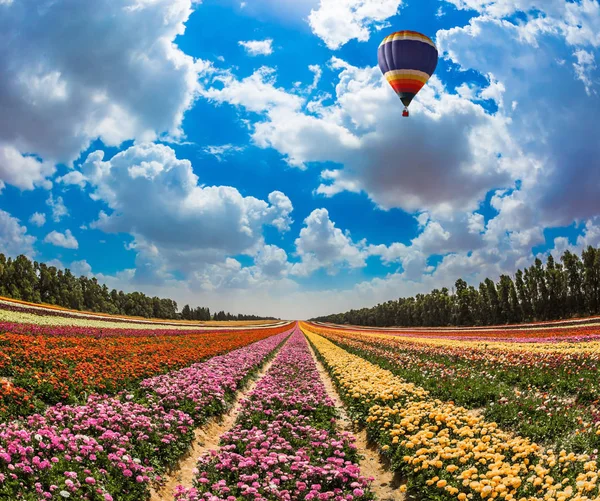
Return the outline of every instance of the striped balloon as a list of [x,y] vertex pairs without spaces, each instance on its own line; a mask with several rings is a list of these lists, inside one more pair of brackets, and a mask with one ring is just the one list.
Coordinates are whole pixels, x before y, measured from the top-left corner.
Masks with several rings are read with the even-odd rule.
[[378,49],[378,63],[381,70],[387,80],[401,100],[405,107],[403,116],[408,116],[408,107],[415,96],[427,82],[436,69],[438,58],[438,51],[430,38],[420,33],[413,31],[398,31],[384,38]]

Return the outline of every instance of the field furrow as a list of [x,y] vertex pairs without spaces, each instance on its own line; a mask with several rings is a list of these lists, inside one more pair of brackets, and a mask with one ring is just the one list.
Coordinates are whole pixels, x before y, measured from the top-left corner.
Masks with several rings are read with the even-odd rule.
[[322,357],[354,419],[366,426],[369,438],[379,444],[382,452],[389,457],[393,469],[406,476],[409,492],[427,499],[465,499],[491,498],[539,500],[589,500],[598,498],[598,465],[595,453],[578,454],[561,450],[546,449],[528,439],[504,431],[495,423],[451,402],[433,398],[429,392],[418,386],[407,382],[385,369],[342,349],[320,335],[310,332],[310,328],[303,324],[303,330]]
[[405,494],[401,487],[401,480],[385,463],[376,445],[370,444],[365,429],[356,426],[346,412],[345,406],[338,393],[337,389],[328,372],[315,353],[313,348],[309,345],[310,351],[328,396],[334,403],[339,414],[338,422],[338,428],[352,433],[356,439],[357,452],[361,458],[359,464],[362,474],[373,479],[370,485],[371,490],[376,498],[382,501],[399,501],[405,499]]
[[259,381],[270,368],[272,364],[280,345],[277,349],[269,354],[259,370],[249,375],[250,381],[237,392],[227,411],[222,414],[210,418],[205,424],[194,430],[194,438],[186,455],[161,479],[160,486],[152,490],[150,501],[165,501],[174,500],[176,486],[193,487],[194,472],[198,458],[211,450],[218,448],[220,437],[233,427],[241,411],[241,403],[254,389]]
[[150,485],[162,472],[173,466],[187,450],[194,437],[193,429],[208,419],[226,411],[236,392],[288,336],[287,331],[182,370],[142,382],[137,394],[125,391],[113,397],[92,395],[84,405],[71,406],[60,404],[50,407],[43,413],[0,425],[0,494],[8,499],[37,500],[51,498],[57,493],[64,498],[109,501],[136,501],[147,498]]
[[550,447],[559,447],[577,451],[592,451],[600,447],[600,383],[598,376],[600,353],[581,350],[581,343],[566,346],[562,343],[528,345],[518,350],[507,350],[504,343],[490,342],[480,347],[465,347],[463,342],[444,340],[444,345],[414,342],[409,338],[317,328],[313,329],[338,345],[391,371],[405,380],[416,384],[429,391],[432,396],[481,411],[488,420],[497,422],[501,426]]
[[258,499],[331,499],[336,501],[371,498],[372,494],[368,488],[369,480],[361,475],[358,464],[359,458],[352,434],[339,430],[336,419],[337,411],[334,402],[329,398],[305,339],[300,331],[296,331],[277,356],[269,370],[244,401],[235,427],[221,437],[220,448],[202,456],[198,463],[198,476],[192,489],[178,488],[176,500],[193,501],[206,498],[217,499],[253,498]]

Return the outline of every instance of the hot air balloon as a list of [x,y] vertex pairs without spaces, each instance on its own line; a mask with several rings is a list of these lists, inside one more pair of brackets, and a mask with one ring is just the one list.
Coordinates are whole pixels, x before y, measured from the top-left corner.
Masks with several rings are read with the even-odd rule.
[[378,63],[381,70],[388,82],[397,94],[404,105],[403,117],[409,117],[408,107],[415,96],[427,82],[436,69],[438,58],[438,52],[432,40],[423,34],[413,31],[398,31],[384,38],[378,49]]

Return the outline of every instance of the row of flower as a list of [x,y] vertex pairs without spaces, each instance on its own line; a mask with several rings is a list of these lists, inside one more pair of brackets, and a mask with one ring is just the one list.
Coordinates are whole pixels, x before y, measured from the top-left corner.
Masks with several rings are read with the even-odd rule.
[[[104,319],[119,323],[154,323],[154,321],[146,319],[146,320],[134,318],[127,318],[123,316],[104,314],[91,312],[83,312],[75,310],[69,310],[64,308],[51,305],[43,305],[12,299],[4,299],[0,298],[0,310],[6,312],[29,313],[42,316],[61,317],[73,319],[80,319],[97,320]],[[159,323],[171,324],[175,322],[164,321]]]
[[331,374],[354,418],[366,426],[369,437],[380,446],[381,451],[389,457],[392,467],[406,477],[408,490],[427,499],[442,500],[457,500],[496,498],[526,500],[584,501],[598,499],[599,493],[597,457],[593,454],[577,454],[546,449],[528,439],[505,432],[495,423],[451,402],[444,402],[434,398],[423,388],[405,381],[387,370],[341,348],[325,338],[311,332],[306,325],[301,325]]
[[372,334],[379,334],[390,335],[425,340],[470,340],[475,342],[498,341],[512,343],[538,343],[564,341],[578,342],[600,340],[600,317],[593,317],[584,320],[565,322],[544,323],[539,325],[531,324],[526,325],[514,324],[505,326],[489,327],[415,328],[380,328],[345,326],[334,326],[318,322],[311,323],[314,327],[325,328],[332,328],[350,333],[359,332],[368,332]]
[[560,350],[560,344],[554,344],[546,350],[505,350],[500,343],[491,343],[485,348],[464,347],[464,343],[456,342],[442,346],[425,344],[395,337],[312,327],[313,331],[324,335],[342,347],[389,369],[399,376],[428,390],[432,396],[445,400],[450,400],[470,408],[482,410],[486,418],[497,422],[503,427],[535,440],[579,451],[592,450],[600,448],[600,407],[600,381],[598,375],[600,364],[600,353],[565,353]]
[[199,459],[195,487],[188,489],[178,486],[175,498],[180,501],[253,499],[257,501],[268,500],[320,500],[347,501],[373,499],[368,487],[371,480],[361,476],[354,439],[350,434],[338,430],[336,426],[336,408],[327,394],[304,337],[298,329],[278,354],[267,374],[260,379],[255,388],[242,403],[241,411],[235,426],[221,437],[221,448],[217,451],[212,451]]
[[52,336],[8,333],[0,334],[0,421],[40,410],[46,405],[60,402],[72,404],[84,402],[88,395],[94,393],[113,393],[134,388],[141,379],[181,368],[215,355],[229,351],[289,329],[289,324],[276,327],[252,329],[240,331],[196,333],[185,336],[158,336],[152,331],[134,338],[118,337],[96,338],[92,330],[88,329],[88,335],[80,337],[56,334]]
[[[137,393],[123,392],[113,397],[92,395],[84,405],[74,406],[59,404],[48,408],[44,413],[0,425],[0,499],[32,500],[58,499],[139,501],[147,498],[151,481],[160,480],[159,474],[173,464],[191,443],[194,427],[226,409],[236,392],[290,334],[285,332],[162,377],[143,381]],[[167,388],[176,395],[174,399],[164,392]]]
[[[227,331],[238,331],[250,327],[245,325],[235,326],[228,325],[225,327],[207,326],[199,324],[150,321],[143,321],[134,319],[128,320],[118,318],[84,315],[67,312],[56,312],[39,308],[25,308],[17,305],[11,306],[4,302],[0,302],[0,325],[14,325],[23,324],[44,327],[53,327],[89,329],[91,328],[104,330],[108,333],[125,331],[133,335],[137,330],[144,331],[154,331],[158,333],[173,332],[194,333],[226,330]],[[274,324],[280,325],[281,321]],[[273,322],[264,322],[268,324]]]
[[[180,330],[214,330],[216,326],[207,326],[206,323],[200,325],[197,321],[175,320],[147,319],[139,317],[130,317],[122,315],[114,315],[102,313],[77,311],[51,305],[43,305],[12,299],[0,298],[0,317],[12,318],[9,312],[31,314],[43,317],[59,317],[71,320],[65,325],[70,325],[74,321],[103,321],[118,325],[127,324],[146,329],[150,328]],[[278,324],[282,322],[266,321],[252,321],[236,327],[229,325],[225,327],[220,326],[219,329],[239,329],[254,325],[263,325]],[[39,322],[47,322],[43,319],[38,319]]]

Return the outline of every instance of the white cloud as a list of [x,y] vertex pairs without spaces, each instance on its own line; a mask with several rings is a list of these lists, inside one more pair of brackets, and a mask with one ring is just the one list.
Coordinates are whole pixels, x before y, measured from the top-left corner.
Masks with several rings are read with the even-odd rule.
[[66,233],[61,233],[54,230],[45,237],[44,242],[57,246],[69,249],[78,249],[79,245],[78,242],[69,229],[64,232]]
[[264,39],[266,40],[261,40],[239,41],[238,43],[249,55],[254,56],[265,55],[263,56],[271,55],[273,52],[272,39]]
[[254,258],[255,265],[262,275],[271,279],[276,279],[285,277],[288,274],[290,267],[287,254],[283,249],[274,245],[266,245],[261,249],[260,249]]
[[573,53],[577,60],[573,65],[577,78],[583,82],[588,95],[594,94],[597,92],[592,88],[595,86],[591,76],[596,69],[595,56],[593,53],[582,49],[579,49]]
[[71,262],[69,268],[72,273],[77,277],[82,276],[91,277],[93,276],[92,272],[92,268],[86,260],[75,261]]
[[596,247],[600,247],[600,216],[587,220],[583,226],[583,229],[581,233],[577,238],[575,244],[571,244],[567,237],[556,237],[553,242],[552,252],[556,258],[563,254],[566,250],[570,251],[581,256],[581,252],[589,246]]
[[8,256],[15,256],[20,254],[24,254],[30,257],[34,255],[33,244],[37,241],[35,237],[27,234],[27,227],[21,226],[18,219],[12,216],[7,212],[0,209],[0,251]]
[[495,17],[504,17],[519,11],[522,12],[528,12],[534,9],[547,10],[554,12],[561,8],[565,4],[564,0],[445,0],[459,9],[465,9],[478,11],[480,13]]
[[[454,210],[475,210],[489,190],[504,186],[509,187],[523,170],[531,169],[531,163],[508,133],[507,120],[502,114],[490,115],[478,104],[451,93],[434,77],[412,105],[414,111],[412,120],[399,119],[402,107],[377,67],[356,68],[334,57],[331,67],[340,70],[335,103],[328,106],[306,102],[297,95],[275,86],[272,70],[263,69],[242,80],[235,79],[231,74],[219,79],[224,88],[210,87],[202,92],[217,102],[226,102],[263,115],[264,119],[253,124],[252,137],[256,145],[263,148],[272,147],[279,151],[290,165],[302,168],[313,162],[334,162],[343,168],[329,169],[322,172],[323,182],[316,192],[326,196],[332,196],[343,191],[364,192],[379,206],[386,209],[397,207],[411,212],[425,210],[437,213],[448,213]],[[496,96],[502,88],[493,81]]]
[[276,109],[298,110],[305,101],[299,96],[288,93],[284,89],[275,87],[275,70],[264,66],[255,71],[252,75],[241,80],[237,80],[230,72],[218,73],[211,82],[219,84],[221,88],[211,87],[202,89],[201,94],[206,98],[217,103],[225,102],[235,106],[241,106],[252,112],[261,113]]
[[403,0],[321,0],[318,8],[312,10],[308,18],[309,23],[314,34],[321,38],[330,49],[338,49],[351,40],[365,41],[369,40],[372,31],[381,29],[388,26],[387,19],[396,14]]
[[292,267],[292,274],[300,276],[306,276],[323,267],[331,274],[335,274],[341,267],[356,268],[364,267],[366,255],[363,249],[364,243],[355,244],[349,236],[336,227],[334,222],[330,220],[328,211],[323,208],[314,210],[304,221],[305,227],[300,231],[300,235],[295,241],[296,253],[301,259],[301,263],[295,263]]
[[65,205],[62,196],[58,196],[55,200],[51,192],[46,202],[46,204],[51,208],[52,214],[52,218],[54,222],[59,222],[61,219],[69,214],[69,212]]
[[65,267],[62,262],[59,259],[55,258],[47,261],[44,261],[47,266],[49,267],[53,266],[58,269],[64,269]]
[[482,232],[484,227],[482,214],[472,213],[454,214],[452,218],[441,221],[432,219],[428,213],[422,213],[416,216],[421,232],[411,240],[409,245],[397,242],[390,245],[369,245],[367,251],[370,256],[379,256],[384,264],[400,263],[403,270],[395,272],[398,276],[410,281],[420,281],[424,276],[433,273],[435,268],[428,264],[428,258],[433,255],[445,256],[451,254],[459,254],[483,248],[484,242]]
[[[3,5],[0,17],[0,130],[0,179],[25,190],[42,184],[53,172],[55,162],[71,163],[97,137],[107,145],[117,146],[127,139],[150,140],[164,134],[177,138],[182,136],[181,124],[184,112],[192,105],[197,87],[197,77],[208,65],[183,53],[173,41],[185,31],[185,23],[192,11],[192,0],[101,0],[97,2],[64,2],[22,0]],[[60,28],[63,24],[69,19],[68,37]],[[35,153],[46,161],[40,162],[25,153]]]
[[36,212],[30,217],[29,222],[39,227],[43,226],[46,222],[46,218],[45,214],[38,212]]
[[[544,227],[569,225],[573,220],[586,220],[598,214],[598,193],[600,189],[600,142],[591,139],[591,131],[595,130],[600,109],[600,97],[595,91],[600,75],[592,57],[598,52],[593,46],[595,39],[587,39],[588,46],[574,52],[570,40],[574,35],[567,31],[562,20],[542,16],[545,26],[540,27],[540,17],[518,26],[504,20],[496,20],[485,17],[473,18],[467,27],[437,32],[438,47],[464,68],[473,69],[483,74],[493,74],[496,80],[501,83],[510,99],[519,103],[516,109],[504,112],[511,117],[506,126],[509,133],[533,162],[534,168],[522,171],[518,177],[522,180],[521,195],[513,195],[512,200],[522,199],[521,205],[534,214],[519,216],[528,218],[526,224]],[[584,9],[588,2],[567,5],[567,9]],[[517,216],[514,222],[507,220],[508,225],[513,226],[521,221]]]
[[[2,141],[1,130],[0,131],[0,190],[7,184],[13,185],[22,190],[33,190],[35,187],[40,186],[47,189],[51,188],[52,184],[47,178],[53,174],[55,170],[54,166],[48,162],[44,162],[32,156],[23,155],[12,145]],[[0,128],[3,120],[0,116]],[[0,80],[0,92],[1,94],[1,78]],[[0,102],[2,98],[0,94]]]
[[217,160],[221,161],[227,156],[244,151],[245,147],[238,146],[231,144],[224,144],[222,145],[213,145],[204,147],[203,151],[208,154],[214,156]]
[[67,185],[73,185],[78,186],[82,188],[85,186],[86,182],[85,176],[80,171],[74,170],[62,176],[56,178],[56,183],[61,183]]
[[469,233],[473,233],[474,234],[483,232],[485,228],[485,219],[483,215],[479,213],[468,214],[468,229]]
[[249,196],[244,198],[236,188],[225,186],[202,186],[189,161],[178,159],[170,147],[157,144],[139,144],[119,153],[106,162],[101,151],[91,153],[82,166],[82,170],[94,190],[91,196],[106,203],[112,212],[108,214],[101,212],[97,221],[92,226],[107,232],[131,234],[135,239],[128,247],[136,253],[136,279],[157,283],[167,280],[174,269],[189,275],[209,265],[221,265],[227,257],[241,254],[254,255],[263,245],[263,226],[270,225],[283,232],[288,230],[291,223],[292,202],[283,193],[276,191],[269,194],[268,202]]

